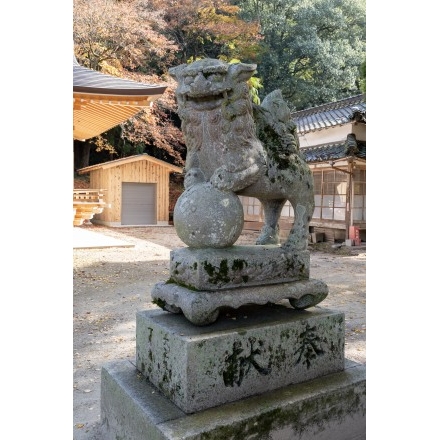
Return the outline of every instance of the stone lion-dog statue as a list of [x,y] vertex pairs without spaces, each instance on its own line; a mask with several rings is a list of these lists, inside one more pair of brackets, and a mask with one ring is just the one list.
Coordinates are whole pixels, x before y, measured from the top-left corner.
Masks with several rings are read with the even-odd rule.
[[294,222],[286,240],[281,246],[287,250],[303,250],[307,248],[308,238],[308,227],[314,208],[313,178],[309,168],[299,151],[299,143],[295,125],[290,118],[290,111],[279,90],[271,91],[260,105],[253,105],[249,90],[248,81],[256,71],[257,65],[243,63],[229,64],[216,59],[202,59],[189,64],[185,64],[169,69],[170,76],[177,81],[176,95],[179,115],[187,149],[184,185],[186,190],[196,183],[209,182],[217,189],[256,198],[261,202],[264,212],[264,224],[257,240],[256,245],[280,244],[278,224],[282,209],[288,199],[294,209]]

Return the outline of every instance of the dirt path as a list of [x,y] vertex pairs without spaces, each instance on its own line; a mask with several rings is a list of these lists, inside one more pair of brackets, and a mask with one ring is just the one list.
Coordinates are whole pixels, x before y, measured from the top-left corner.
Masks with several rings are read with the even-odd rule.
[[[167,280],[169,273],[169,250],[185,246],[172,227],[108,228],[100,226],[82,226],[90,230],[135,244],[133,248],[77,249],[73,251],[73,413],[73,440],[101,440],[98,434],[100,415],[100,381],[101,367],[104,362],[128,358],[135,359],[135,316],[137,311],[157,307],[151,303],[150,290],[157,282]],[[329,296],[318,306],[345,312],[346,321],[346,339],[345,354],[347,358],[360,363],[366,363],[366,246],[336,249],[324,243],[310,246],[311,254],[310,277],[325,281],[329,287]],[[236,244],[254,244],[257,232],[244,232]]]

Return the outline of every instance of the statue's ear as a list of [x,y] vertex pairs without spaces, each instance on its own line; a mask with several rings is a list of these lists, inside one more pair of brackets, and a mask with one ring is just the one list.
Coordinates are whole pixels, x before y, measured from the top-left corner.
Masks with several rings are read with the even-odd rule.
[[234,79],[237,81],[247,81],[256,72],[257,66],[256,64],[234,63],[236,64],[231,64],[228,70],[228,74]]
[[168,70],[169,75],[175,80],[178,81],[178,79],[182,74],[183,69],[187,66],[186,64],[183,64],[176,66],[169,69]]

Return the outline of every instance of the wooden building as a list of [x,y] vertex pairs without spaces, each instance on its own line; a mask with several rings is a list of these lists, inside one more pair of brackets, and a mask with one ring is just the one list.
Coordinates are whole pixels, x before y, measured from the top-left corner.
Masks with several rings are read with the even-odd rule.
[[[73,140],[84,141],[100,134],[123,122],[147,108],[165,92],[166,86],[141,83],[127,79],[112,76],[81,66],[73,55]],[[78,226],[110,208],[106,197],[108,188],[99,186],[94,189],[89,189],[87,193],[79,192],[74,189],[73,194],[73,225]],[[102,218],[113,217],[103,213]],[[159,178],[161,182],[167,178]]]
[[[334,242],[353,240],[354,245],[366,240],[366,96],[365,94],[292,113],[292,117],[297,126],[301,150],[313,173],[314,178],[315,208],[310,227],[311,236],[320,240]],[[259,201],[253,198],[241,197],[244,209],[246,228],[259,229],[264,217]],[[279,223],[282,231],[290,229],[293,218],[293,210],[288,201],[283,209]]]
[[182,173],[182,168],[175,166],[146,154],[141,154],[86,167],[78,170],[78,174],[90,174],[90,188],[104,188],[106,192],[106,202],[109,206],[100,213],[95,214],[91,222],[108,226],[135,226],[158,225],[168,225],[170,212],[170,184],[170,173]]

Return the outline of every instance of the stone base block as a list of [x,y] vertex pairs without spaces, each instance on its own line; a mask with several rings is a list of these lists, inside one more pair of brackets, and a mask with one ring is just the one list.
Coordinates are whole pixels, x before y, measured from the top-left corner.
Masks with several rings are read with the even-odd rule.
[[139,373],[134,365],[127,360],[109,362],[102,369],[101,392],[101,433],[104,440],[253,440],[260,439],[285,440],[366,440],[366,377],[365,366],[346,360],[345,370],[309,381],[294,385],[189,415],[180,410],[166,398]]
[[171,251],[170,258],[170,280],[197,290],[211,290],[230,289],[238,287],[266,285],[308,279],[310,274],[310,252],[306,250],[302,251],[291,251],[277,245],[249,245],[247,246],[233,246],[221,249],[207,248],[202,249],[184,248]]
[[264,307],[249,306],[236,311],[233,317],[222,315],[215,324],[208,327],[198,327],[191,324],[182,315],[174,315],[158,310],[147,310],[136,313],[136,365],[138,370],[168,398],[185,413],[191,413],[289,385],[306,381],[344,369],[344,354],[345,330],[343,313],[317,308],[312,311],[298,311],[280,304]]
[[182,313],[193,324],[201,326],[211,324],[216,321],[222,308],[238,308],[247,304],[260,304],[275,303],[287,298],[294,308],[302,310],[317,305],[328,296],[328,286],[322,281],[313,279],[263,286],[246,287],[216,291],[195,291],[174,283],[166,282],[157,283],[153,288],[151,294],[152,300],[164,310],[174,313]]

